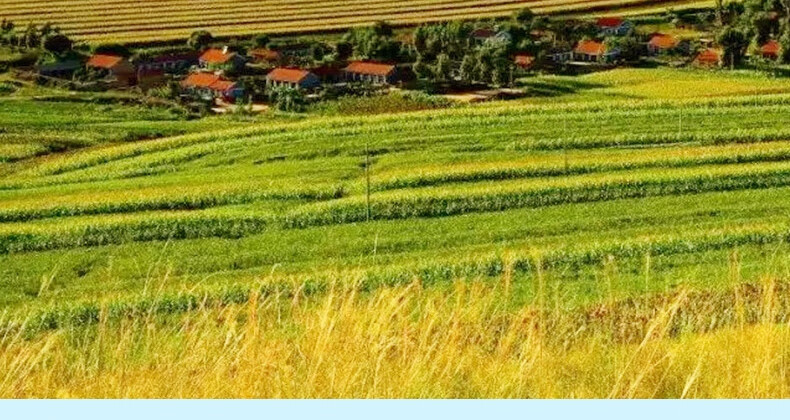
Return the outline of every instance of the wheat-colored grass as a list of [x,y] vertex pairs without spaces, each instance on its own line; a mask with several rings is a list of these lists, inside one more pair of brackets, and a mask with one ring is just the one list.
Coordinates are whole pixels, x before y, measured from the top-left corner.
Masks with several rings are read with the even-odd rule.
[[[788,328],[776,322],[780,290],[772,278],[767,279],[757,300],[735,291],[736,312],[741,314],[756,310],[762,315],[748,323],[742,316],[729,326],[704,334],[674,331],[679,311],[700,308],[700,318],[710,302],[691,303],[691,292],[682,290],[652,301],[651,317],[605,316],[618,310],[617,302],[605,302],[582,318],[565,308],[547,290],[539,272],[535,279],[538,296],[531,306],[512,305],[510,270],[506,271],[498,285],[480,281],[460,281],[447,288],[424,288],[418,283],[361,294],[355,286],[336,286],[317,297],[298,293],[278,296],[252,295],[246,305],[207,308],[173,317],[144,315],[119,321],[102,316],[97,325],[67,329],[29,337],[22,333],[8,333],[0,339],[0,397],[139,398],[143,397],[214,398],[692,398],[786,397],[788,384],[786,361],[790,353]],[[640,319],[642,338],[626,339],[616,333]]]

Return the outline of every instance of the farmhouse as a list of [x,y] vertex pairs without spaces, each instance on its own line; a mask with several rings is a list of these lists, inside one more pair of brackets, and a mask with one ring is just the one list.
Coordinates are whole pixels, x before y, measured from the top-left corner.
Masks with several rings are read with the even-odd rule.
[[598,19],[596,23],[603,36],[622,36],[627,34],[632,30],[634,26],[632,22],[618,17],[603,17]]
[[320,79],[314,74],[306,70],[285,68],[276,68],[270,72],[266,77],[266,81],[267,87],[282,87],[280,86],[290,87],[296,89],[312,89],[320,86]]
[[258,49],[253,49],[248,52],[249,57],[256,63],[267,64],[276,63],[282,61],[282,54],[278,51],[272,49],[266,48],[256,48]]
[[697,65],[709,67],[716,66],[720,66],[722,62],[722,53],[720,50],[713,48],[707,48],[698,54],[695,60],[695,62]]
[[218,75],[211,73],[202,72],[190,74],[186,79],[181,82],[181,87],[186,90],[193,92],[204,100],[212,100],[217,98],[232,102],[244,96],[244,89],[234,82],[225,79]]
[[673,36],[664,34],[654,34],[650,39],[647,45],[647,51],[652,55],[657,55],[663,53],[669,52],[677,48],[679,44],[679,40]]
[[138,64],[138,69],[145,70],[162,70],[166,72],[174,72],[183,71],[194,65],[198,64],[199,53],[194,52],[184,52],[186,53],[174,54],[167,54],[161,55],[147,59]]
[[518,53],[514,55],[514,64],[518,67],[524,70],[530,69],[534,64],[535,60],[535,56],[531,54],[527,53]]
[[397,82],[397,69],[395,65],[390,64],[362,61],[356,61],[350,63],[343,71],[346,81],[358,81],[376,84],[393,84]]
[[200,68],[207,69],[226,66],[232,69],[237,70],[244,66],[245,61],[242,56],[234,52],[229,51],[229,47],[225,47],[221,49],[212,48],[207,50],[200,56],[198,61]]
[[495,42],[510,42],[512,38],[508,32],[504,31],[496,31],[492,29],[486,28],[479,28],[472,31],[471,35],[472,39],[478,43]]
[[59,61],[52,63],[40,65],[36,67],[36,70],[40,76],[59,78],[64,77],[70,77],[75,72],[82,67],[82,62],[78,60],[67,60],[63,61]]
[[604,43],[596,41],[587,40],[585,41],[580,41],[577,45],[573,52],[573,59],[577,61],[590,62],[607,62],[612,60],[619,55],[619,51],[615,49],[608,49]]
[[111,55],[97,54],[90,57],[86,64],[87,68],[92,69],[114,79],[119,86],[132,86],[135,82],[135,68],[126,58],[119,56]]
[[775,40],[771,40],[764,44],[760,48],[760,55],[764,58],[772,60],[778,59],[780,53],[781,47],[779,43]]

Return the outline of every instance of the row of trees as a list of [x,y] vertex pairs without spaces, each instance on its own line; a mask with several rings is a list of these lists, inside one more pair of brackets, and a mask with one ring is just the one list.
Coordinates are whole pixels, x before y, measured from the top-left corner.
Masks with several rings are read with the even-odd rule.
[[13,22],[4,19],[0,24],[0,46],[4,46],[12,49],[21,50],[37,50],[41,49],[52,54],[58,55],[62,55],[72,50],[74,44],[69,37],[63,34],[60,30],[49,23],[39,26],[31,23],[22,29],[17,27]]
[[723,0],[717,0],[715,8],[715,24],[718,28],[717,41],[723,49],[725,64],[733,68],[741,63],[749,50],[752,50],[754,56],[758,56],[759,48],[769,40],[776,40],[780,46],[779,61],[783,63],[790,63],[790,0],[747,0],[743,2],[730,2],[724,5]]

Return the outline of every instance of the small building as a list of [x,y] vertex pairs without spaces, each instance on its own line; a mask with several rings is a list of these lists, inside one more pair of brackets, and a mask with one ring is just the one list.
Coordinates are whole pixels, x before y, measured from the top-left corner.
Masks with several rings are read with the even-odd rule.
[[548,52],[546,56],[548,60],[552,62],[557,64],[561,64],[566,63],[573,60],[573,50],[559,49],[553,49]]
[[57,62],[40,65],[36,67],[36,71],[40,76],[56,78],[65,78],[70,77],[83,66],[82,62],[78,60],[66,60],[64,61],[57,61]]
[[223,49],[212,48],[205,51],[199,56],[198,63],[201,69],[209,69],[219,67],[227,67],[233,70],[239,70],[245,65],[245,59],[237,53],[230,51],[228,47],[221,48]]
[[595,22],[603,36],[620,36],[627,35],[634,27],[632,22],[619,17],[602,17]]
[[253,49],[248,52],[248,55],[254,63],[265,64],[269,64],[278,63],[283,59],[282,55],[279,51],[267,48],[256,48],[258,49]]
[[619,54],[619,51],[615,49],[609,49],[604,43],[597,41],[588,40],[579,42],[573,52],[573,60],[585,62],[609,62],[616,58]]
[[229,102],[234,102],[238,99],[244,97],[244,89],[234,82],[212,73],[202,72],[191,74],[181,82],[181,87],[186,90],[190,91],[205,100],[222,99]]
[[267,87],[290,87],[295,89],[306,90],[313,89],[319,87],[321,83],[319,77],[309,71],[301,69],[281,68],[274,68],[266,77],[266,83]]
[[343,70],[341,67],[334,65],[321,65],[323,66],[312,68],[310,71],[314,74],[320,79],[322,83],[331,84],[338,83],[343,81]]
[[397,82],[398,78],[397,66],[390,64],[380,63],[365,61],[355,61],[350,63],[347,67],[343,69],[344,78],[348,81],[354,81],[365,82],[375,84],[393,84]]
[[707,48],[698,54],[695,60],[694,60],[697,65],[708,67],[721,66],[722,62],[722,57],[723,55],[721,50],[714,48]]
[[183,52],[185,53],[171,54],[164,54],[146,59],[138,64],[138,69],[147,70],[162,70],[167,73],[175,73],[188,70],[192,66],[197,65],[200,54],[196,52]]
[[102,75],[115,79],[116,83],[121,86],[130,86],[135,84],[135,67],[125,58],[120,56],[101,54],[95,54],[86,62],[86,67],[102,73]]
[[531,54],[527,53],[518,53],[514,55],[514,64],[519,68],[523,70],[528,70],[532,68],[534,64],[535,60],[535,56]]
[[675,37],[670,35],[662,34],[654,34],[648,42],[647,47],[648,53],[654,55],[670,52],[678,48],[680,41]]
[[764,58],[771,60],[775,60],[779,58],[780,53],[781,49],[781,45],[775,40],[771,40],[763,44],[760,48],[760,55]]
[[512,40],[512,36],[506,31],[496,31],[492,29],[488,28],[480,28],[472,31],[471,34],[472,39],[478,43],[482,44],[483,43],[495,42],[508,43]]

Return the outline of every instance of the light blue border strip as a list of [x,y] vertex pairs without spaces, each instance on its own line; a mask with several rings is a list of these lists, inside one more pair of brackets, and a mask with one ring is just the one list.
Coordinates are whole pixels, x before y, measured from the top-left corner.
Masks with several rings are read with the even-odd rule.
[[645,420],[714,419],[789,418],[790,401],[734,401],[730,400],[708,401],[566,401],[560,400],[542,401],[490,401],[380,400],[352,401],[348,400],[260,401],[195,400],[191,401],[176,400],[134,401],[127,400],[73,401],[26,400],[22,401],[0,401],[0,419],[76,419],[85,420],[220,419],[257,419],[404,420],[427,419],[433,420],[488,419],[566,419]]

